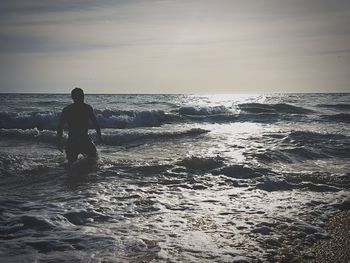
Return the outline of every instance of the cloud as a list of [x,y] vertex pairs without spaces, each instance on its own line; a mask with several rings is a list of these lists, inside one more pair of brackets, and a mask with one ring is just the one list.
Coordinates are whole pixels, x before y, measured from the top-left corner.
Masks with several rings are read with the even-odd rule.
[[329,55],[327,54],[333,55],[337,55],[350,54],[350,48],[346,49],[343,49],[327,50],[319,53],[324,54]]
[[[201,0],[132,0],[102,0],[98,1],[88,0],[60,0],[52,1],[30,0],[2,0],[0,4],[0,56],[7,58],[0,63],[0,69],[10,74],[4,74],[0,81],[4,86],[19,87],[25,84],[34,88],[41,85],[55,87],[51,82],[59,83],[55,88],[86,76],[94,76],[93,80],[89,79],[84,85],[103,83],[107,86],[116,84],[141,90],[143,85],[157,90],[167,85],[173,89],[177,86],[220,86],[226,90],[236,86],[245,86],[250,87],[263,85],[267,88],[287,80],[290,86],[297,86],[299,79],[301,87],[312,86],[316,73],[319,75],[318,86],[328,76],[329,82],[346,84],[349,75],[345,72],[350,66],[348,55],[350,39],[350,1],[346,0]],[[333,61],[332,57],[342,54],[342,59]],[[15,67],[16,77],[9,78]],[[339,80],[330,79],[330,76],[337,76]],[[315,71],[311,74],[306,74],[311,70]]]
[[53,53],[90,52],[88,51],[107,49],[129,46],[131,44],[125,43],[113,43],[109,44],[103,43],[89,43],[65,42],[64,41],[58,42],[53,41],[49,38],[45,37],[29,36],[10,36],[2,35],[0,38],[0,53],[6,54],[13,53]]
[[87,0],[73,0],[75,1],[67,0],[46,1],[38,0],[2,0],[0,3],[0,15],[19,14],[30,14],[50,12],[51,13],[55,12],[78,11],[82,11],[99,7],[113,6],[117,4],[125,3],[127,1],[99,0],[101,1]]

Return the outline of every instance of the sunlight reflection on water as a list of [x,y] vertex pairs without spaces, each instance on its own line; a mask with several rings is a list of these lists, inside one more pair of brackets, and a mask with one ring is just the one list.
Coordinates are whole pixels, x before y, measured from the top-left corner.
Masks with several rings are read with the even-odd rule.
[[[78,165],[73,169],[67,170],[64,164],[65,156],[55,150],[55,133],[52,129],[57,111],[68,102],[64,95],[25,95],[21,98],[1,97],[0,130],[0,188],[1,192],[0,211],[7,211],[1,215],[0,243],[7,258],[16,261],[32,259],[47,261],[136,262],[231,262],[235,260],[245,260],[249,262],[282,261],[283,257],[295,259],[305,259],[307,247],[327,235],[323,225],[327,218],[346,206],[350,187],[348,171],[350,129],[347,109],[349,102],[343,95],[325,94],[287,94],[245,95],[220,94],[208,95],[88,95],[87,99],[94,107],[101,123],[105,142],[98,145],[100,160],[96,167],[82,167]],[[26,100],[28,105],[21,105]]]

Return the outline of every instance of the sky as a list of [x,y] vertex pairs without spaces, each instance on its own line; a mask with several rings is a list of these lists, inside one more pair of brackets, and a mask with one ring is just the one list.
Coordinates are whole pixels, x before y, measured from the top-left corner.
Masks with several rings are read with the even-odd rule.
[[76,86],[83,88],[86,93],[259,93],[282,92],[350,92],[350,0],[159,0],[54,0],[0,0],[0,92],[22,92],[67,93]]

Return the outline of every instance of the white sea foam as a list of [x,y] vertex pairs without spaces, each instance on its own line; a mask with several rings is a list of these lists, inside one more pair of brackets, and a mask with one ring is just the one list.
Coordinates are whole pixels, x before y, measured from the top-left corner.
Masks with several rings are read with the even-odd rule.
[[[89,95],[85,98],[93,107],[102,128],[104,142],[98,146],[100,162],[89,165],[90,160],[82,158],[71,168],[67,169],[65,155],[55,149],[56,134],[55,130],[61,110],[70,98],[65,95],[0,95],[0,243],[2,258],[8,262],[37,261],[75,261],[138,262],[145,261],[168,262],[279,262],[285,259],[298,262],[307,261],[310,257],[306,249],[327,235],[325,223],[330,216],[349,207],[350,176],[349,172],[350,128],[347,118],[350,96],[345,94],[277,94],[275,95],[251,96],[236,99],[232,96],[217,97],[188,95]],[[95,139],[95,131],[89,130],[91,137]]]
[[[179,138],[195,136],[203,134],[209,132],[208,130],[197,128],[193,128],[191,129],[186,129],[170,131],[163,130],[157,131],[150,131],[124,130],[103,133],[103,144],[110,145],[122,145],[130,142],[144,140],[170,140],[175,138]],[[39,130],[36,128],[32,129],[28,129],[24,130],[20,129],[0,129],[0,137],[40,141],[41,142],[56,142],[57,138],[57,135],[55,131],[47,130]],[[95,138],[96,134],[92,132],[92,137]],[[67,134],[63,137],[67,138]]]

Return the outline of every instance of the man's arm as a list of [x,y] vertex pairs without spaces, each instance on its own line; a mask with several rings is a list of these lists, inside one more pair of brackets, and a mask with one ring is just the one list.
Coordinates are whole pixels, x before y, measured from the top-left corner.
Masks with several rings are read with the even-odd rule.
[[101,143],[102,141],[101,130],[96,118],[95,114],[94,113],[92,108],[90,108],[89,113],[89,118],[90,118],[95,129],[98,137],[98,139]]
[[63,110],[60,117],[59,122],[57,129],[57,147],[61,152],[63,151],[62,144],[62,137],[63,133],[64,125],[66,121],[65,111]]

